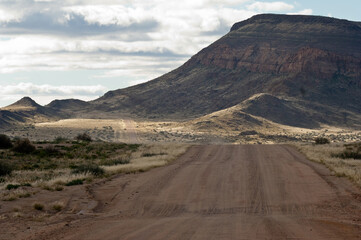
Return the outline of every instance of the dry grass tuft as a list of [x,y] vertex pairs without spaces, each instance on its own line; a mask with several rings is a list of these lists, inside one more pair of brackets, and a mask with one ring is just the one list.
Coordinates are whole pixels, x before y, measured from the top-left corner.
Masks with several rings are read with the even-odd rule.
[[56,211],[56,212],[60,212],[64,207],[64,203],[62,202],[57,202],[52,205],[52,209]]
[[163,166],[169,163],[174,160],[188,149],[188,145],[184,144],[161,144],[157,145],[151,145],[143,146],[131,155],[129,164],[121,164],[110,166],[102,166],[106,173],[110,174],[121,173],[129,173],[141,171],[146,171],[155,167]]
[[35,203],[33,206],[34,209],[40,211],[44,210],[44,205],[40,203]]
[[8,183],[17,184],[31,183],[32,187],[38,187],[49,190],[52,190],[58,186],[64,185],[76,179],[86,179],[90,180],[94,177],[91,173],[86,173],[74,174],[71,169],[60,169],[58,170],[50,170],[20,171],[14,171],[11,176],[6,177],[4,183],[0,184],[0,189],[4,189]]
[[361,160],[349,159],[343,159],[335,156],[344,151],[344,144],[339,144],[334,143],[332,144],[321,145],[301,144],[295,144],[302,153],[306,155],[306,157],[312,161],[324,164],[328,168],[333,172],[335,176],[342,177],[346,177],[353,181],[357,186],[361,187]]
[[0,194],[0,200],[5,201],[13,201],[19,198],[28,198],[32,196],[34,192],[30,191],[26,189],[20,188],[17,189],[9,191],[2,191]]

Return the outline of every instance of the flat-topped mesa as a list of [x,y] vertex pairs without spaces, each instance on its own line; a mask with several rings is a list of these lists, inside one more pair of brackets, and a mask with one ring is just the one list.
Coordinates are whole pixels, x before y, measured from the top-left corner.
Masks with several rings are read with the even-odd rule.
[[[232,26],[230,31],[235,31],[239,29],[244,26],[257,23],[258,24],[267,24],[265,23],[278,24],[282,23],[295,24],[309,25],[311,24],[316,26],[316,24],[321,25],[325,25],[332,26],[332,25],[336,28],[338,28],[343,31],[359,31],[361,26],[361,22],[356,22],[340,19],[320,16],[302,15],[293,15],[271,14],[260,14],[252,17],[244,21],[238,22]],[[294,31],[301,31],[302,29],[294,29]]]
[[331,78],[336,75],[345,75],[351,77],[361,77],[361,23],[325,17],[313,16],[264,14],[257,15],[247,20],[234,24],[230,33],[203,50],[192,58],[192,60],[206,66],[214,66],[231,70],[238,69],[243,69],[247,71],[262,73],[282,74],[286,73],[299,74],[311,74],[316,77],[321,78]]

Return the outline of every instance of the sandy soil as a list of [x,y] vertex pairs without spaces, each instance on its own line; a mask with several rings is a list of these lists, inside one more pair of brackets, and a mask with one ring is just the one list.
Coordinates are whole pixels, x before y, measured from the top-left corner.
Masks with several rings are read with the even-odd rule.
[[[74,197],[68,201],[81,201],[75,206],[77,214],[71,215],[70,206],[55,216],[33,223],[23,218],[1,220],[0,239],[120,239],[361,239],[361,192],[345,179],[335,177],[323,166],[310,162],[291,147],[276,145],[204,145],[191,147],[186,154],[170,165],[139,174],[131,175],[122,175],[109,181],[103,181],[84,187],[75,187],[70,190]],[[36,194],[49,199],[58,193]]]
[[[11,137],[19,137],[28,138],[33,141],[53,140],[57,137],[63,137],[69,139],[74,139],[77,135],[85,132],[91,136],[94,140],[99,140],[109,142],[146,143],[172,142],[221,144],[225,143],[248,144],[269,144],[295,142],[314,142],[315,137],[325,137],[329,138],[331,142],[350,142],[361,141],[361,131],[324,126],[319,129],[308,129],[293,127],[267,122],[260,126],[252,126],[246,123],[235,122],[231,118],[226,121],[219,122],[212,118],[205,118],[205,121],[200,126],[197,121],[183,122],[157,121],[147,121],[138,119],[121,118],[117,119],[63,119],[63,120],[21,125],[10,129],[0,130],[3,133]],[[265,122],[265,120],[259,119],[259,121]]]

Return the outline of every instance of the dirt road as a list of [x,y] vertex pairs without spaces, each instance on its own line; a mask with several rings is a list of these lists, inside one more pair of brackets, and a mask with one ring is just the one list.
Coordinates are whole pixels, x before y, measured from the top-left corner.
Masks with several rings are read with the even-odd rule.
[[329,171],[322,166],[310,162],[292,148],[285,146],[247,145],[241,146],[223,145],[221,146],[192,146],[189,151],[171,165],[140,174],[122,176],[100,185],[93,186],[92,193],[98,203],[93,216],[72,222],[55,230],[35,235],[32,239],[102,239],[107,240],[124,239],[208,239],[361,239],[361,192],[344,179],[331,176]]
[[119,124],[120,126],[118,130],[117,128],[115,135],[115,139],[120,142],[133,143],[139,143],[139,141],[137,133],[136,124],[134,121],[135,120],[127,119],[123,119]]

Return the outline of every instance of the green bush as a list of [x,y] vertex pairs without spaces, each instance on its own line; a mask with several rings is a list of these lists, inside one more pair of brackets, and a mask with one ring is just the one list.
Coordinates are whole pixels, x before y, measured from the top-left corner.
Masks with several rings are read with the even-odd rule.
[[45,149],[40,149],[36,150],[35,154],[40,158],[52,157],[56,157],[61,155],[61,152],[53,146],[51,145],[49,145],[44,148]]
[[96,165],[78,165],[80,166],[75,166],[73,171],[71,172],[76,174],[83,173],[90,173],[96,176],[99,176],[104,174],[105,173],[103,169]]
[[6,135],[2,134],[0,134],[0,149],[8,149],[13,147],[13,145],[10,138]]
[[56,186],[55,189],[57,191],[62,191],[64,188],[61,186]]
[[20,139],[15,142],[13,149],[15,152],[27,154],[34,152],[36,148],[35,147],[30,141],[29,139]]
[[53,142],[59,144],[59,143],[63,143],[67,141],[69,139],[59,136],[55,138]]
[[44,209],[44,205],[43,205],[39,203],[36,203],[33,205],[34,209],[35,209],[39,211],[42,211]]
[[85,133],[81,134],[79,134],[76,136],[76,140],[81,141],[91,142],[92,140],[91,136],[89,134]]
[[66,184],[64,185],[68,186],[81,185],[83,184],[83,180],[81,179],[77,179],[73,180],[69,182]]
[[328,144],[331,142],[326,138],[322,137],[318,137],[315,139],[315,143],[318,144]]
[[344,159],[361,159],[361,151],[359,150],[344,150],[343,152],[336,154],[331,155],[334,157],[336,157]]
[[54,204],[53,207],[54,210],[58,212],[62,210],[63,209],[63,205],[59,204]]
[[20,187],[22,185],[16,184],[8,184],[6,187],[7,190],[16,189]]
[[105,159],[100,161],[100,165],[109,166],[119,165],[128,164],[130,163],[130,159]]
[[4,162],[0,161],[0,176],[3,176],[10,175],[13,170],[12,166],[11,166],[8,164]]
[[160,155],[167,155],[164,153],[144,153],[143,152],[142,157],[150,157]]

